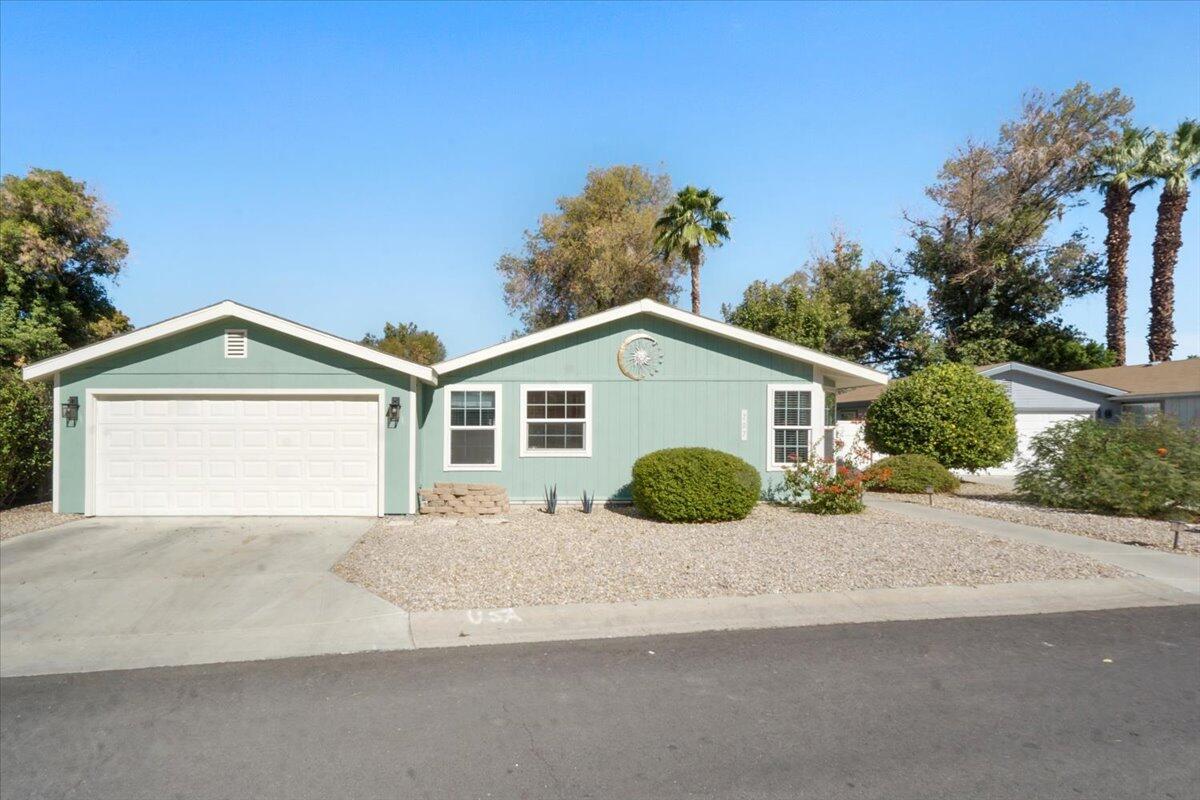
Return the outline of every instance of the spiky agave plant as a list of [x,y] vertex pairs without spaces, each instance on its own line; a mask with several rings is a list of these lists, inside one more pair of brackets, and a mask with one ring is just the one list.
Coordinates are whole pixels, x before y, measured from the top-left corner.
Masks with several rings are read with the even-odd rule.
[[582,509],[585,514],[589,514],[592,512],[594,500],[594,491],[590,496],[585,489],[582,494]]
[[556,513],[557,503],[557,489],[556,485],[544,489],[545,503],[546,501],[545,512],[552,515]]

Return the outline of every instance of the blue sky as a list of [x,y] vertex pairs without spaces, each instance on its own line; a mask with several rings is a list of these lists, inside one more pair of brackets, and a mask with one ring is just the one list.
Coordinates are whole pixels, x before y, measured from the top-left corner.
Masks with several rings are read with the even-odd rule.
[[[1099,88],[1119,87],[1136,101],[1137,123],[1170,128],[1185,116],[1200,117],[1200,3],[1137,4],[471,5],[5,4],[0,7],[0,170],[54,167],[89,182],[115,210],[115,232],[131,243],[130,265],[112,296],[139,326],[227,297],[348,337],[408,319],[438,331],[452,354],[499,341],[517,326],[505,311],[494,264],[560,195],[578,192],[588,167],[637,162],[720,192],[734,216],[733,242],[710,256],[703,275],[704,312],[713,317],[752,280],[789,274],[839,225],[876,257],[895,259],[907,243],[901,212],[927,210],[922,191],[954,147],[969,137],[988,138],[1016,111],[1023,89],[1061,90],[1082,79]],[[1155,194],[1140,195],[1132,231],[1129,332],[1131,361],[1144,360]],[[1178,272],[1178,357],[1200,351],[1200,199],[1192,198]],[[1064,317],[1099,340],[1104,335],[1104,299],[1097,295],[1070,304]],[[1086,224],[1098,245],[1105,233],[1097,199],[1064,221]]]

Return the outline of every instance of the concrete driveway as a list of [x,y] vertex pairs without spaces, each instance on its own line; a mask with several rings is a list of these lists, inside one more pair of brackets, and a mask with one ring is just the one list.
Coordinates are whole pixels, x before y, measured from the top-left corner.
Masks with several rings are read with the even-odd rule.
[[407,612],[330,573],[330,567],[376,520],[362,518],[98,518],[78,521],[0,542],[0,676],[23,675],[222,662],[412,647]]

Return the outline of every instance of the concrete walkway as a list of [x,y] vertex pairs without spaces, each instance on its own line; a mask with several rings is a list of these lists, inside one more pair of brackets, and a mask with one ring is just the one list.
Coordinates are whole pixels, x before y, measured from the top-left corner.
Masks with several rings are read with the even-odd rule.
[[331,573],[330,566],[375,522],[370,518],[92,518],[20,536],[0,544],[0,676],[79,672],[411,648],[407,612]]
[[1003,520],[972,515],[937,507],[892,500],[869,494],[866,503],[873,507],[924,519],[971,529],[999,538],[1010,539],[1044,546],[1089,557],[1097,561],[1122,568],[1189,593],[1200,594],[1200,558],[1188,555],[1171,553],[1034,527]]

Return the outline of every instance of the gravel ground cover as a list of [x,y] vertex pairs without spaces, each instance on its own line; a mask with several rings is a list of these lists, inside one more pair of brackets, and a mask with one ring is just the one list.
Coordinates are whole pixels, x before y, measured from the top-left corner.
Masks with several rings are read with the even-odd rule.
[[[1139,518],[1119,517],[1046,508],[1018,500],[1015,495],[993,487],[964,483],[959,495],[937,495],[934,501],[936,506],[961,512],[1110,541],[1137,545],[1172,552],[1173,536],[1169,522]],[[1200,556],[1200,532],[1183,532],[1180,537],[1179,548],[1173,552]],[[880,493],[880,498],[925,504],[928,500],[926,496]]]
[[336,573],[409,610],[423,610],[786,593],[953,584],[966,585],[1123,575],[1121,570],[1043,547],[991,538],[965,529],[917,520],[876,509],[844,517],[821,517],[761,504],[744,520],[730,523],[669,525],[641,518],[631,510],[596,509],[590,516],[575,508],[564,508],[551,517],[532,507],[516,507],[503,519],[379,521],[334,567]]
[[51,502],[26,505],[0,511],[0,541],[23,534],[55,526],[70,521],[83,518],[80,514],[54,514]]

